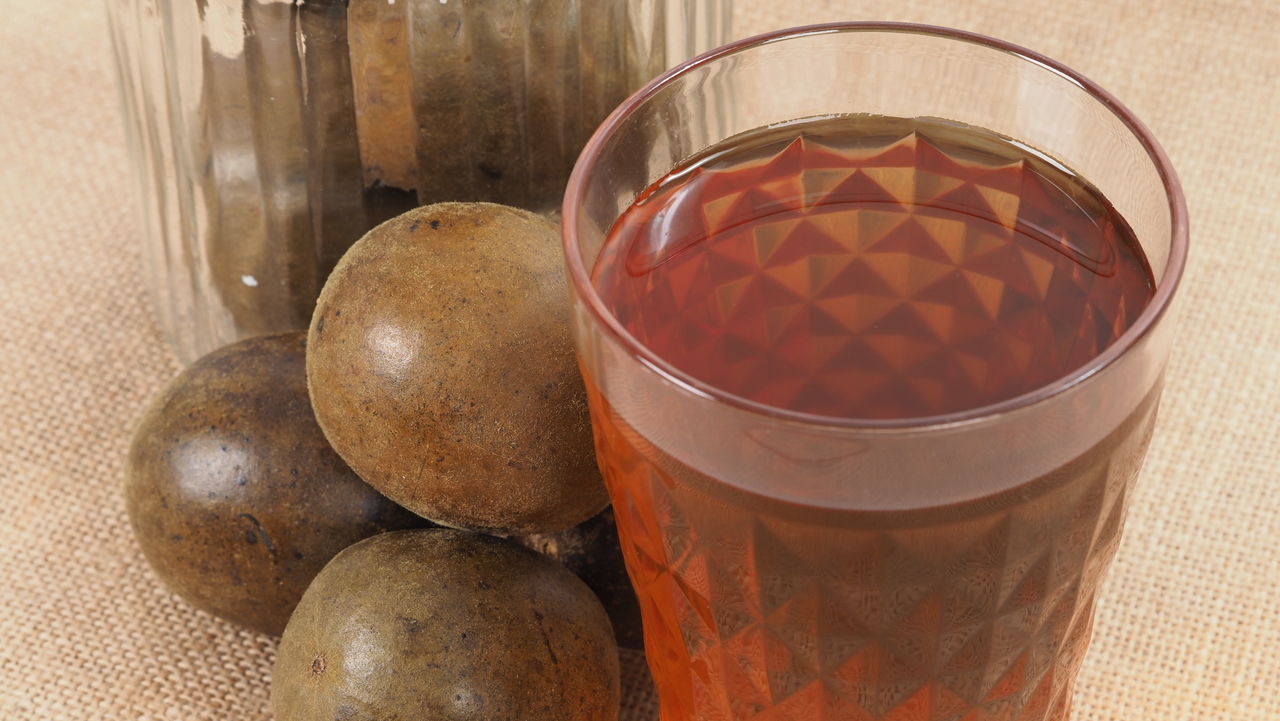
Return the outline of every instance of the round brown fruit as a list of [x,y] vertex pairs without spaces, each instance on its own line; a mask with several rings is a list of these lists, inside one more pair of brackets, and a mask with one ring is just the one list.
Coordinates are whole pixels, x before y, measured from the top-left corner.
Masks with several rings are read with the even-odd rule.
[[612,508],[606,510],[585,522],[565,531],[543,534],[532,534],[512,539],[527,547],[545,554],[559,561],[586,583],[598,597],[610,616],[619,646],[631,649],[644,649],[641,616],[638,600],[628,578]]
[[372,230],[347,252],[322,290],[311,326],[307,363],[309,386],[317,418],[334,448],[367,482],[405,507],[443,525],[474,530],[518,534],[561,530],[585,521],[607,505],[607,497],[594,460],[589,419],[570,334],[566,288],[556,226],[534,214],[493,204],[445,203],[413,210]]
[[272,706],[279,721],[382,721],[386,719],[433,719],[437,721],[613,721],[618,716],[620,691],[618,656],[608,617],[591,591],[562,565],[511,542],[494,537],[446,529],[392,532],[362,541],[339,554],[314,580],[292,617],[280,643],[272,680]]
[[305,385],[305,334],[295,333],[251,338],[206,355],[184,371],[154,399],[137,426],[127,462],[126,505],[140,547],[160,579],[197,608],[261,632],[279,635],[309,582],[334,555],[355,541],[389,530],[425,526],[426,522],[381,496],[364,482],[332,451],[312,416]]

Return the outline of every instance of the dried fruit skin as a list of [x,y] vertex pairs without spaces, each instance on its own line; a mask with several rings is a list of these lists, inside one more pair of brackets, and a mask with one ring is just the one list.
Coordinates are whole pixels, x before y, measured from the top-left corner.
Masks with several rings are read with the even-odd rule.
[[561,531],[591,517],[607,505],[607,496],[595,464],[588,411],[570,334],[568,302],[556,226],[534,214],[497,205],[448,203],[419,208],[379,226],[359,241],[341,261],[322,292],[311,327],[307,365],[309,387],[317,418],[334,448],[368,483],[414,512],[443,525],[504,533]]
[[611,507],[585,522],[565,531],[545,534],[532,534],[515,539],[523,545],[545,554],[559,561],[581,578],[595,593],[607,611],[613,624],[617,641],[621,647],[638,650],[643,649],[642,625],[639,604],[626,572],[613,511]]
[[293,333],[252,338],[208,354],[187,369],[154,399],[137,426],[127,464],[126,504],[138,543],[160,580],[196,607],[260,632],[279,635],[309,582],[334,555],[357,540],[386,531],[427,525],[370,488],[329,448],[310,410],[304,378],[305,334]]
[[607,615],[589,589],[561,565],[504,539],[444,529],[389,533],[361,542],[338,555],[320,574],[299,605],[282,639],[272,678],[272,705],[279,721],[383,721],[387,719],[432,719],[438,721],[614,721],[618,713],[620,690],[617,653]]

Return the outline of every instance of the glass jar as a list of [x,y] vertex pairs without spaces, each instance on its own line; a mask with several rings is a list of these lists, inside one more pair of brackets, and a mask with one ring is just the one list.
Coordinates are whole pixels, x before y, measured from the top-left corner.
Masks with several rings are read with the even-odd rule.
[[248,334],[305,328],[324,279],[345,250],[369,228],[416,205],[443,201],[492,201],[548,212],[557,206],[578,152],[599,122],[632,91],[668,66],[728,39],[731,0],[107,0],[135,178],[141,190],[145,274],[164,332],[184,362]]

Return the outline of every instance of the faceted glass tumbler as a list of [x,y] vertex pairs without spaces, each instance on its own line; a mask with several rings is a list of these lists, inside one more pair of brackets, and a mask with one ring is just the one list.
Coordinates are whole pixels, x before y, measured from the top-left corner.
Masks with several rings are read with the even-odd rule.
[[[577,346],[591,406],[598,458],[613,501],[627,566],[641,603],[648,660],[658,688],[663,721],[796,720],[891,721],[1066,721],[1073,683],[1089,641],[1098,587],[1117,549],[1131,488],[1151,437],[1172,335],[1169,309],[1186,261],[1188,230],[1184,198],[1168,159],[1145,127],[1107,91],[1053,60],[998,40],[955,30],[914,25],[853,23],[799,28],[741,41],[698,58],[655,81],[624,103],[590,140],[571,178],[564,205],[564,243],[574,302]],[[865,419],[814,415],[760,404],[689,376],[638,341],[612,316],[593,285],[592,272],[611,228],[640,193],[692,155],[744,132],[791,121],[857,113],[950,120],[994,130],[1065,164],[1095,185],[1128,222],[1151,266],[1155,295],[1117,340],[1072,374],[1009,400],[925,418]]]
[[625,96],[674,63],[727,40],[731,0],[269,0],[106,0],[136,183],[140,190],[146,279],[164,332],[185,362],[246,335],[305,328],[321,285],[346,248],[374,225],[417,205],[446,201],[491,201],[547,212],[558,205],[575,158],[592,130]]

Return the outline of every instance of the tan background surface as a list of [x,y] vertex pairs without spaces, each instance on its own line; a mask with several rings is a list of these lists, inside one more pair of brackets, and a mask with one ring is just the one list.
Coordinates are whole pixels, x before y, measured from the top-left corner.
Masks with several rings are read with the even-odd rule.
[[[1274,721],[1280,718],[1280,236],[1280,4],[1274,0],[1150,0],[1142,3],[1096,0],[910,0],[897,2],[740,0],[735,35],[825,19],[895,19],[957,26],[997,35],[1055,56],[1107,86],[1147,120],[1174,160],[1187,190],[1193,225],[1192,263],[1183,291],[1181,344],[1170,369],[1165,404],[1119,557],[1107,583],[1094,641],[1077,693],[1077,721]],[[265,720],[273,642],[193,611],[157,584],[130,538],[118,488],[130,426],[146,399],[178,370],[151,319],[139,278],[139,258],[107,37],[100,1],[0,0],[0,653],[0,719]],[[625,718],[643,718],[647,710],[642,693]]]

